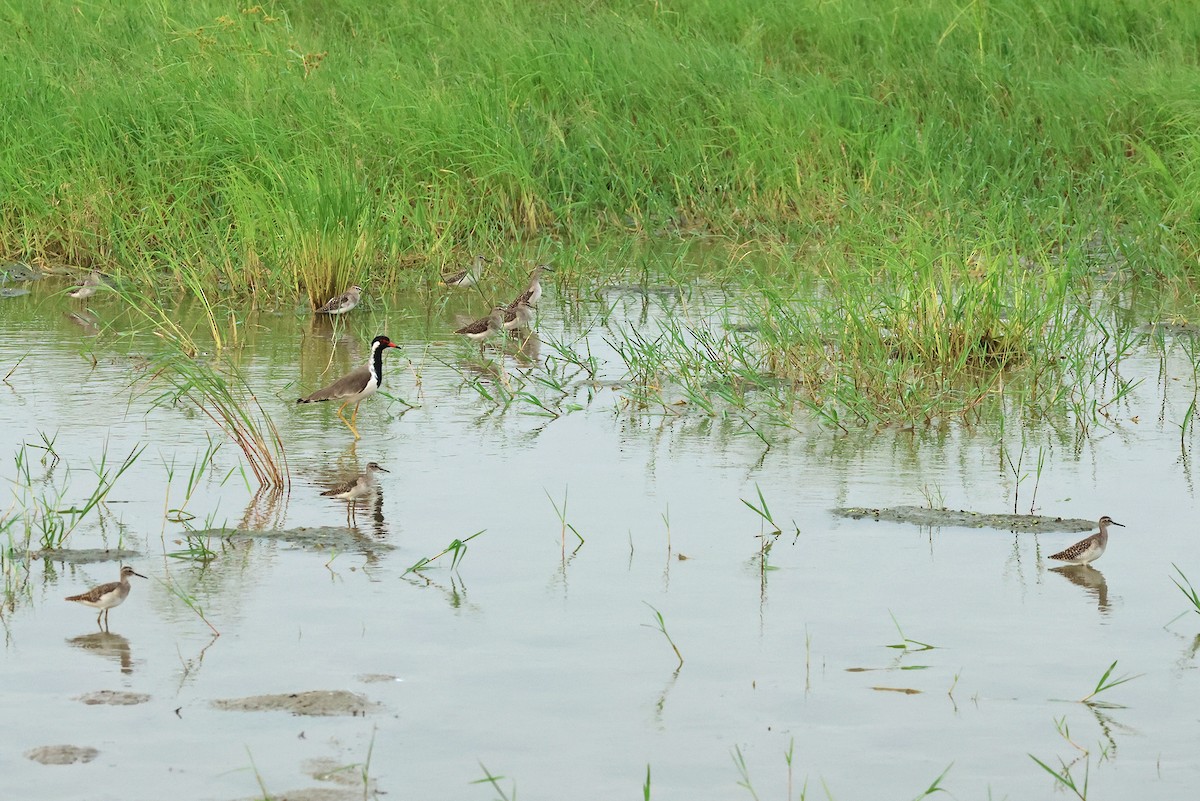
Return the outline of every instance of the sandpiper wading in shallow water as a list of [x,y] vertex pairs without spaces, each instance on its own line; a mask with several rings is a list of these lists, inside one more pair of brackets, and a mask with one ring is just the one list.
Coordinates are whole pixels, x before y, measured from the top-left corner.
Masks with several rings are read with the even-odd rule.
[[374,473],[379,472],[390,472],[375,462],[371,462],[366,465],[364,472],[352,480],[321,493],[325,497],[329,497],[347,501],[347,513],[350,520],[355,517],[355,504],[358,499],[368,495],[375,489],[375,480]]
[[[383,381],[382,366],[382,356],[385,349],[398,347],[385,334],[374,338],[371,344],[371,352],[367,364],[353,370],[327,386],[307,396],[298,399],[296,403],[311,403],[332,400],[344,400],[336,413],[352,432],[356,440],[361,438],[354,424],[357,415],[358,407],[362,400],[377,392]],[[352,402],[356,405],[350,421],[343,416],[343,409]]]
[[67,293],[69,297],[77,299],[86,299],[92,297],[103,284],[103,277],[99,271],[92,270],[82,283],[76,285],[72,292]]
[[539,265],[533,269],[530,275],[530,279],[526,289],[509,306],[514,307],[518,304],[523,302],[530,306],[536,306],[542,296],[543,292],[540,279],[544,272],[555,272],[549,265]]
[[80,603],[101,610],[97,617],[97,625],[100,626],[101,617],[104,617],[104,626],[108,625],[108,613],[111,608],[118,606],[128,597],[131,587],[129,580],[130,576],[146,577],[136,572],[130,566],[123,566],[120,571],[120,580],[99,585],[81,594],[68,597],[64,600]]
[[354,479],[322,493],[322,496],[335,498],[349,501],[353,501],[370,493],[373,489],[375,484],[374,473],[378,471],[385,472],[390,472],[375,462],[369,462],[366,467],[365,471]]
[[447,286],[465,288],[477,284],[481,277],[484,267],[488,260],[482,255],[476,255],[468,268],[442,277],[442,283]]
[[1052,554],[1049,558],[1074,564],[1081,565],[1089,564],[1102,556],[1107,546],[1109,525],[1124,526],[1106,515],[1099,519],[1099,532],[1092,535],[1057,553]]
[[348,312],[357,306],[361,299],[362,289],[359,285],[352,285],[347,291],[331,299],[316,310],[316,314],[339,315]]
[[481,318],[455,331],[456,334],[462,335],[475,342],[479,342],[481,354],[483,350],[483,343],[493,335],[503,330],[505,308],[501,306],[496,306],[487,317]]
[[519,298],[504,309],[503,329],[513,331],[522,328],[528,328],[534,317],[533,309],[523,298]]

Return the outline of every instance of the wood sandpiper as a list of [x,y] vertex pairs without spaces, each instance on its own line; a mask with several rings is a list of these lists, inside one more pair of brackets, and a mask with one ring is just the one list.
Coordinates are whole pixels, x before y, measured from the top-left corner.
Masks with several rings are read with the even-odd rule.
[[87,277],[70,292],[68,294],[69,297],[77,299],[86,299],[92,297],[104,283],[102,274],[98,271],[94,270],[89,273]]
[[530,275],[529,282],[526,289],[509,305],[514,307],[523,301],[530,306],[536,306],[542,296],[543,292],[540,279],[544,272],[555,272],[547,263],[534,268]]
[[331,299],[317,309],[315,313],[319,314],[334,315],[344,314],[357,306],[361,300],[362,288],[356,283],[343,293]]
[[1108,525],[1124,526],[1106,515],[1099,519],[1099,532],[1092,535],[1057,553],[1052,554],[1049,558],[1078,565],[1086,565],[1096,560],[1102,556],[1108,543]]
[[129,580],[129,576],[147,577],[138,573],[128,566],[123,566],[120,571],[120,580],[103,584],[90,589],[84,593],[68,597],[64,600],[80,603],[101,610],[97,617],[97,625],[100,626],[102,616],[104,619],[104,629],[108,623],[108,613],[111,608],[118,606],[128,597],[131,587]]
[[503,330],[505,307],[498,306],[493,308],[490,314],[456,330],[455,333],[462,335],[475,342],[480,343],[480,350],[482,355],[484,342],[493,335]]
[[442,283],[447,286],[465,288],[476,285],[481,278],[484,267],[488,260],[482,255],[476,255],[468,268],[442,277]]

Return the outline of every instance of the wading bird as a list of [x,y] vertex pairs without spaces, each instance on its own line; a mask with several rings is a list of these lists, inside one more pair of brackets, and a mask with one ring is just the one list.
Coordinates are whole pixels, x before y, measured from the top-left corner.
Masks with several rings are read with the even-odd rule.
[[[343,400],[342,405],[338,408],[337,415],[348,426],[356,440],[361,438],[354,424],[357,415],[358,407],[362,400],[377,392],[383,382],[382,365],[383,350],[399,347],[383,334],[372,339],[370,356],[366,364],[355,369],[325,387],[297,400],[297,403],[310,403],[334,400]],[[350,421],[343,416],[343,409],[351,403],[356,404]]]
[[375,462],[371,462],[366,465],[365,471],[352,480],[321,493],[322,496],[348,501],[347,516],[353,518],[355,509],[355,504],[358,499],[371,493],[375,487],[375,479],[374,475],[377,471],[390,472]]
[[462,335],[475,342],[480,343],[480,352],[483,353],[483,343],[493,335],[503,330],[505,307],[498,306],[493,308],[490,314],[456,330],[455,333]]
[[479,282],[485,265],[488,261],[483,255],[476,255],[468,268],[454,273],[442,276],[441,282],[447,286],[464,288],[472,286]]
[[1094,534],[1055,554],[1052,554],[1049,558],[1074,564],[1081,565],[1089,564],[1102,556],[1107,546],[1109,525],[1124,526],[1106,515],[1099,519],[1099,532]]
[[95,587],[81,594],[68,597],[64,600],[80,603],[87,606],[101,610],[97,617],[97,625],[100,626],[101,617],[104,618],[104,630],[108,624],[108,613],[111,608],[118,606],[128,597],[131,587],[129,580],[130,576],[146,577],[136,572],[130,566],[123,566],[120,571],[120,581],[106,583]]
[[339,315],[348,312],[357,306],[361,300],[362,288],[356,283],[343,293],[331,299],[316,310],[316,314]]

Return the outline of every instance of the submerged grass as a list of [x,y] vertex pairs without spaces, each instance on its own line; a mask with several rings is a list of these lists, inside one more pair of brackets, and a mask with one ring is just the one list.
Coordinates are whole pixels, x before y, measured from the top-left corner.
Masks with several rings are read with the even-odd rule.
[[[887,243],[903,247],[905,227],[935,231],[945,253],[1033,255],[1071,232],[1120,232],[1118,246],[1147,276],[1184,273],[1200,251],[1197,212],[1200,7],[1164,0],[1122,5],[1070,0],[1001,0],[965,8],[930,2],[885,7],[868,0],[793,5],[761,0],[504,4],[407,0],[382,7],[366,0],[253,5],[237,13],[215,0],[172,6],[127,2],[79,6],[14,0],[0,9],[8,56],[1,63],[0,250],[9,255],[107,271],[194,293],[200,287],[273,302],[284,292],[326,297],[352,277],[392,283],[407,265],[451,261],[475,251],[504,252],[530,236],[548,234],[584,243],[600,232],[636,236],[714,234],[736,241],[793,243],[852,262],[873,259]],[[904,352],[933,346],[942,360],[1006,359],[1018,330],[998,319],[959,320],[936,342],[909,336],[907,317],[953,320],[959,297],[935,298],[918,288],[877,312],[893,321],[890,346]]]

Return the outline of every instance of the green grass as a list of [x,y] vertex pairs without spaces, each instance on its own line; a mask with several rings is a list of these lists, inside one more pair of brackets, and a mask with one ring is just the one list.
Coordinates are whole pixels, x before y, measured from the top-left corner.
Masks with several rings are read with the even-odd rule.
[[[530,262],[553,261],[560,301],[605,281],[693,288],[701,280],[738,291],[723,320],[700,317],[686,304],[656,325],[627,329],[571,318],[583,305],[566,303],[570,329],[601,325],[623,362],[627,410],[737,418],[769,447],[771,428],[792,428],[799,405],[833,428],[973,422],[1020,410],[1087,433],[1129,389],[1118,368],[1137,341],[1126,301],[1141,288],[1196,320],[1194,267],[1200,254],[1200,7],[1165,0],[1103,4],[1079,0],[997,0],[984,4],[700,0],[578,3],[280,2],[237,9],[218,2],[50,4],[13,0],[0,8],[6,48],[0,62],[0,256],[112,274],[133,309],[192,353],[207,348],[170,313],[180,296],[196,300],[214,349],[239,344],[239,310],[248,305],[290,308],[298,295],[315,304],[356,280],[377,300],[391,287],[430,286],[439,271],[478,252],[504,259],[488,278],[489,292],[515,290]],[[496,406],[552,419],[568,411],[566,381],[599,365],[580,338],[550,340],[546,376],[517,386],[476,380],[473,387]],[[1194,403],[1178,425],[1185,441]]]
[[[970,256],[1022,255],[1043,263],[1045,254],[1104,233],[1103,248],[1121,251],[1148,274],[1180,272],[1200,251],[1197,236],[1200,8],[1167,0],[1101,4],[1079,0],[999,0],[985,4],[696,0],[669,4],[608,0],[582,6],[573,2],[276,2],[240,9],[220,2],[50,4],[13,0],[0,9],[7,47],[0,63],[0,190],[0,248],[6,255],[151,278],[194,294],[202,286],[273,304],[284,291],[321,299],[354,277],[392,284],[413,264],[454,262],[469,252],[507,253],[532,235],[585,243],[597,235],[714,234],[738,242],[805,244],[796,259],[817,270],[906,257],[913,231],[922,231],[955,277]],[[1003,329],[986,318],[946,335],[944,357]],[[944,315],[919,295],[894,300],[919,315]]]

